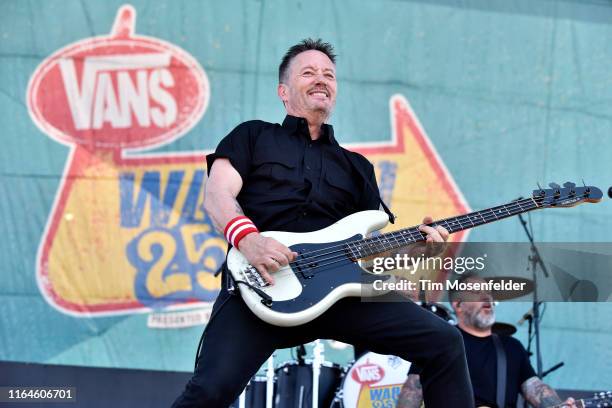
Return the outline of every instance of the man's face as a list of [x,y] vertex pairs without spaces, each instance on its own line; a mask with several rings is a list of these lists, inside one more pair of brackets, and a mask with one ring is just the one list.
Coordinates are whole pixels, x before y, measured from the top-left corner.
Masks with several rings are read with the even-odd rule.
[[329,58],[324,53],[314,50],[309,50],[299,54],[292,59],[289,65],[284,83],[279,84],[278,92],[286,107],[288,113],[295,116],[307,117],[314,113],[321,114],[328,118],[334,108],[337,88],[335,66]]
[[492,297],[490,293],[485,291],[468,291],[460,293],[465,300],[458,302],[453,302],[453,306],[457,315],[458,319],[468,326],[474,327],[478,329],[487,329],[491,327],[495,321],[495,305]]

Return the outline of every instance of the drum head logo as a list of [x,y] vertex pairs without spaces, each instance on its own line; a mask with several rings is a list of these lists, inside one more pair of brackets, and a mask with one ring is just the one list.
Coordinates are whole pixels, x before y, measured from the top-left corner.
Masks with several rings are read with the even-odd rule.
[[356,381],[362,384],[373,384],[379,382],[384,379],[385,374],[384,369],[380,366],[376,364],[364,364],[356,367],[352,374],[352,378]]
[[135,34],[136,12],[132,6],[124,5],[118,11],[110,34],[81,40],[66,46],[42,61],[32,75],[27,91],[27,103],[33,122],[48,136],[70,148],[50,215],[39,248],[37,263],[37,278],[42,293],[49,303],[63,312],[76,315],[100,315],[189,306],[214,300],[220,284],[213,274],[222,262],[226,245],[214,230],[203,209],[204,159],[202,153],[146,153],[136,152],[166,144],[186,133],[197,124],[205,112],[210,96],[209,82],[203,69],[194,58],[182,49],[163,40]]
[[368,352],[359,358],[350,369],[343,382],[342,389],[344,407],[357,408],[386,407],[392,408],[396,406],[402,386],[410,367],[410,363],[398,357]]

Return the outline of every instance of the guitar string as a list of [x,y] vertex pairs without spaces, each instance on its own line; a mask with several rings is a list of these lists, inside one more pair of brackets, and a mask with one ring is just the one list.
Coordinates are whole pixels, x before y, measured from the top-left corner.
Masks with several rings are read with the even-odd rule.
[[[354,252],[348,245],[357,245],[361,242],[360,248],[354,248],[360,252],[362,247],[370,247],[380,245],[384,245],[376,249],[379,252],[383,252],[407,245],[408,244],[426,240],[426,234],[417,229],[417,226],[389,233],[389,235],[368,238],[360,240],[351,241],[324,248],[320,250],[303,253],[304,257],[289,264],[291,266],[301,267],[298,263],[305,263],[322,262],[333,259],[340,255],[343,257],[347,250]],[[441,220],[431,224],[437,226],[446,223],[446,227],[451,229],[458,225],[463,229],[467,229],[476,226],[473,221],[454,221],[449,223],[445,220]],[[467,213],[464,217],[481,220],[485,220],[485,223],[500,219],[491,209],[485,210],[478,216]],[[509,204],[506,209],[506,213],[502,218],[517,215],[509,212],[517,210],[517,206]],[[339,249],[314,256],[310,254],[333,248],[339,248]],[[336,254],[338,255],[328,258],[319,258],[322,256],[331,255]],[[363,257],[359,252],[357,259]],[[526,210],[528,211],[539,207],[533,207]],[[519,205],[520,211],[525,210]],[[390,248],[383,247],[390,244]],[[396,242],[389,242],[394,239]],[[486,210],[489,214],[485,213]]]
[[[437,221],[431,225],[440,225],[445,222],[454,218],[466,218],[475,217],[478,212],[481,219],[486,221],[482,224],[500,219],[492,209],[504,208],[508,213],[501,218],[507,218],[523,212],[534,210],[540,208],[545,208],[541,203],[546,197],[534,197],[518,201],[463,215],[448,218]],[[351,241],[342,244],[338,244],[333,246],[310,252],[313,253],[337,247],[341,249],[324,253],[316,256],[319,257],[337,253],[337,255],[321,259],[311,256],[314,260],[310,260],[303,259],[292,262],[288,266],[297,266],[302,268],[300,272],[318,273],[324,271],[316,271],[312,272],[312,269],[318,269],[347,260],[347,264],[356,262],[345,256],[348,245],[353,244],[360,241]],[[398,237],[406,240],[405,235],[409,235],[411,240],[402,243],[398,246],[392,246],[379,252],[383,252],[401,247],[408,244],[426,240],[426,235],[418,230],[414,231],[415,227],[411,227],[406,229],[388,233],[392,235],[402,231],[404,236],[400,236],[396,235],[392,237],[396,240],[395,245],[399,244]],[[273,273],[274,275],[280,277],[295,273],[286,266]],[[453,224],[459,224],[464,229],[468,229],[475,226],[471,220],[471,226],[466,222],[454,221]],[[361,242],[368,241],[378,244],[382,244],[381,237],[374,237],[361,240]],[[521,202],[525,204],[536,200],[536,207],[525,209],[521,206]],[[562,200],[573,197],[579,197],[576,195],[570,195],[557,198],[557,200]],[[327,262],[319,265],[309,267],[308,265],[314,262]],[[517,213],[511,214],[508,210],[515,211],[517,208],[521,210]],[[307,265],[298,264],[298,262],[303,263]],[[384,240],[388,244],[389,240]]]
[[[461,215],[450,217],[433,222],[430,226],[436,226],[446,222],[448,226],[450,220],[461,218],[468,218],[471,216],[476,216],[476,214],[486,212],[484,211],[493,212],[495,210],[503,208],[504,209],[510,208],[514,211],[517,204],[522,210],[521,201],[525,204],[530,204],[534,200],[531,198],[502,205],[501,205],[487,209]],[[310,255],[319,252],[346,245],[348,243],[344,243],[303,253]],[[414,226],[394,231],[380,236],[396,234],[403,232],[406,233],[410,230],[418,229],[418,226]],[[361,241],[375,240],[380,237],[371,237],[360,240]],[[349,241],[353,243],[358,241]],[[453,221],[453,223],[457,223],[457,221]],[[516,214],[512,214],[511,216]]]
[[[318,269],[330,265],[335,264],[339,262],[346,261],[347,264],[356,262],[345,256],[349,244],[353,244],[360,241],[351,241],[351,242],[335,245],[331,247],[324,248],[324,250],[336,247],[341,247],[341,249],[324,253],[318,256],[324,256],[336,253],[337,255],[321,259],[315,257],[311,260],[302,259],[289,264],[289,266],[296,266],[301,269],[301,272],[306,272],[316,268]],[[413,243],[426,240],[426,235],[420,231],[414,231],[415,226],[403,231],[403,236],[399,237],[405,241],[400,243],[397,236],[392,237],[397,241],[392,246],[379,252],[383,252],[401,247]],[[289,275],[295,273],[286,266],[274,272],[274,276],[280,277]],[[479,219],[486,219],[485,223],[500,219],[491,209],[481,211],[488,211],[494,215],[486,214]],[[455,225],[460,225],[462,229],[467,229],[476,226],[470,221],[471,224],[455,221]],[[381,244],[380,236],[366,239],[372,241],[378,241],[374,244]],[[314,266],[307,265],[318,261],[319,262],[332,261]],[[521,206],[521,210],[528,211],[540,208],[536,206],[525,210]],[[508,204],[508,209],[516,210],[515,205]],[[511,214],[507,211],[508,215],[504,216],[503,218],[515,215],[519,213]],[[445,220],[441,220],[435,223],[439,225]],[[306,263],[306,266],[299,264],[297,263]],[[405,235],[410,235],[409,240]],[[384,241],[389,244],[388,240]],[[359,256],[358,259],[364,256]]]
[[[448,221],[454,218],[467,218],[472,225],[465,224],[461,221],[455,221],[450,224],[459,224],[462,229],[467,229],[493,221],[501,219],[495,215],[494,209],[502,208],[506,211],[507,215],[500,212],[498,214],[502,215],[502,219],[516,215],[523,212],[534,210],[540,208],[545,208],[542,204],[543,200],[548,197],[540,196],[514,202],[459,216],[452,217],[434,222],[432,225],[439,225],[446,223],[446,228],[450,227]],[[422,241],[426,240],[426,234],[416,229],[418,226],[389,233],[381,236],[368,238],[357,241],[351,241],[314,251],[310,253],[318,252],[336,247],[340,247],[340,249],[322,254],[321,256],[337,253],[342,259],[347,249],[351,250],[348,245],[360,242],[365,242],[362,246],[371,245],[367,242],[372,242],[376,245],[383,244],[382,240],[386,235],[397,241],[391,247],[377,251],[380,253],[401,247],[411,243]],[[493,215],[493,218],[488,219],[482,224],[474,225],[473,220],[485,219],[484,214],[487,218]],[[402,242],[399,246],[395,245],[399,243],[398,238],[406,239],[404,235],[410,235],[410,239],[415,241]],[[525,209],[521,206],[521,201],[525,204],[535,202],[537,206]],[[561,200],[578,196],[574,193],[573,195],[561,196],[556,199]],[[330,258],[318,259],[318,262],[335,259],[339,256],[335,256]],[[518,205],[519,211],[512,214],[507,210],[516,211]],[[305,260],[291,262],[289,265],[296,264]],[[365,257],[361,253],[358,259]],[[475,218],[477,213],[481,219]],[[385,237],[385,243],[389,243]],[[307,263],[313,263],[310,259]],[[317,265],[316,267],[325,266],[323,265]],[[373,255],[365,255],[367,257]],[[537,201],[540,201],[539,205]]]
[[[306,262],[306,266],[301,266],[300,272],[315,274],[315,273],[322,272],[321,268],[341,262],[346,261],[346,264],[355,263],[356,261],[351,259],[349,256],[345,256],[345,249],[335,251],[336,255],[318,260]],[[410,240],[403,237],[405,242],[398,241],[387,248],[384,248],[381,252],[392,250],[409,244],[427,240],[426,239],[426,235],[419,231],[420,235],[416,232],[416,240],[414,234],[411,234]],[[486,221],[488,222],[499,219],[498,217],[493,217]],[[308,265],[317,262],[326,262],[312,266],[308,266]],[[465,224],[469,228],[462,228],[464,230],[475,226],[473,225]],[[358,256],[356,259],[362,258],[364,256]],[[316,271],[312,271],[313,269],[317,269]],[[350,248],[345,248],[350,251]],[[275,275],[278,275],[278,271]],[[347,245],[351,243],[347,243]]]

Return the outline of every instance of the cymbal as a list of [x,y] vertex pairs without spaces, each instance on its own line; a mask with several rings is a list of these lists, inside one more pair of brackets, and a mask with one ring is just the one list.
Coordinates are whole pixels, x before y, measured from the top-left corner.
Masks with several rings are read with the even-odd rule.
[[491,329],[493,333],[500,335],[506,336],[510,336],[514,334],[517,330],[515,326],[511,324],[507,323],[499,322],[495,322],[492,327]]
[[482,278],[487,282],[500,283],[500,284],[504,282],[507,283],[511,281],[514,285],[515,283],[521,284],[522,290],[492,290],[491,294],[494,299],[500,301],[513,299],[521,297],[528,294],[532,293],[534,289],[534,284],[533,280],[527,278],[523,278],[510,276],[497,276],[495,277]]

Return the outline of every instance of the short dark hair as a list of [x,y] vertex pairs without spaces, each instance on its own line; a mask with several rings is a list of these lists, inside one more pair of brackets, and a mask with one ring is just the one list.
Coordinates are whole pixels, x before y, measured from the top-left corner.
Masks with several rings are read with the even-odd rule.
[[323,53],[335,64],[336,55],[334,52],[333,46],[329,43],[325,42],[321,39],[306,38],[289,48],[289,49],[283,57],[279,67],[279,81],[281,84],[286,77],[288,68],[292,59],[299,54],[306,51],[313,50],[319,51]]

